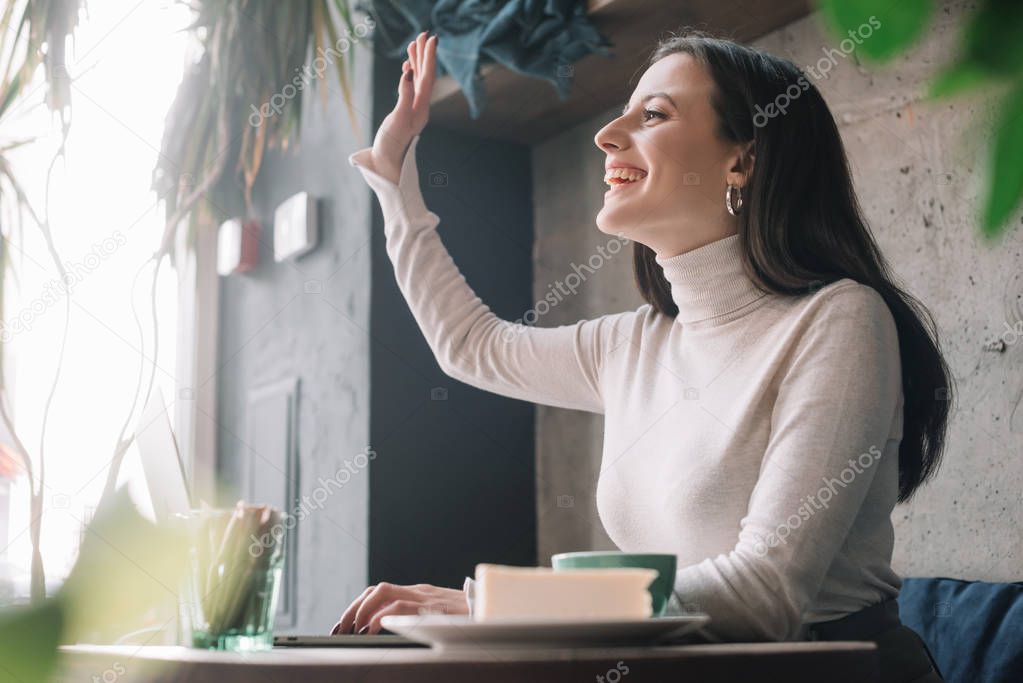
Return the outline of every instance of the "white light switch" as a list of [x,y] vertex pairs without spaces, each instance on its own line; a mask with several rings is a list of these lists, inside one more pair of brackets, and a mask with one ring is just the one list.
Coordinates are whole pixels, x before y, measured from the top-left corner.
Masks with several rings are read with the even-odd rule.
[[316,198],[305,192],[300,192],[283,201],[274,211],[274,259],[279,262],[289,258],[296,258],[312,250],[318,242],[318,215]]

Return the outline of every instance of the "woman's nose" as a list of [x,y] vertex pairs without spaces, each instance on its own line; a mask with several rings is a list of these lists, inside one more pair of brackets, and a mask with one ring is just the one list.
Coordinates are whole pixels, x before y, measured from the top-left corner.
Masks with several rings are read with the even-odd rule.
[[616,125],[620,117],[610,122],[598,131],[594,137],[594,143],[600,150],[606,153],[619,150],[624,146],[627,146],[626,135]]

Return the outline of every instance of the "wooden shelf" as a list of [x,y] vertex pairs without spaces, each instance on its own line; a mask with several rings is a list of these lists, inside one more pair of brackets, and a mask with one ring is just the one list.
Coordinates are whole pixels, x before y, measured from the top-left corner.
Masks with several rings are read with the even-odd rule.
[[521,75],[499,64],[489,63],[479,68],[487,96],[487,103],[479,119],[471,120],[467,101],[456,82],[448,75],[436,80],[431,107],[431,124],[485,137],[535,144],[628,99],[658,38],[686,26],[704,30],[747,43],[812,12],[812,0],[780,0],[754,3],[741,0],[588,0],[588,14],[599,31],[610,39],[612,57],[590,54],[575,64],[570,95],[563,103],[550,83]]

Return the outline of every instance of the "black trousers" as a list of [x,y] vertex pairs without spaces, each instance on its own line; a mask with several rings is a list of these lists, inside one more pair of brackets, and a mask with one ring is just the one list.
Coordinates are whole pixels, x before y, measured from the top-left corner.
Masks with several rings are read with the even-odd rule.
[[901,622],[898,603],[895,598],[890,598],[839,619],[810,625],[807,629],[807,640],[833,641],[838,640],[862,640],[876,642],[879,651],[881,683],[944,683],[940,671],[924,641],[916,632]]

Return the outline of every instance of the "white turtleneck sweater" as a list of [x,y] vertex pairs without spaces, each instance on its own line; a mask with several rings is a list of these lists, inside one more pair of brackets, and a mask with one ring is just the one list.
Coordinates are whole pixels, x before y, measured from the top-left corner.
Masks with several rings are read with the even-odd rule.
[[407,149],[397,185],[373,171],[369,147],[348,156],[378,197],[384,217],[387,249],[399,286],[442,370],[455,379],[491,392],[537,403],[604,414],[605,434],[597,493],[598,514],[610,538],[622,551],[674,553],[678,558],[674,603],[711,616],[701,635],[712,641],[803,640],[808,623],[832,620],[898,594],[902,582],[890,567],[894,536],[890,516],[896,502],[903,405],[898,339],[894,319],[879,293],[847,278],[797,297],[760,292],[743,271],[738,234],[670,258],[659,260],[680,313],[673,320],[648,306],[553,328],[524,326],[499,319],[466,283],[435,230],[441,218],[427,208],[421,195],[415,153],[419,135]]

